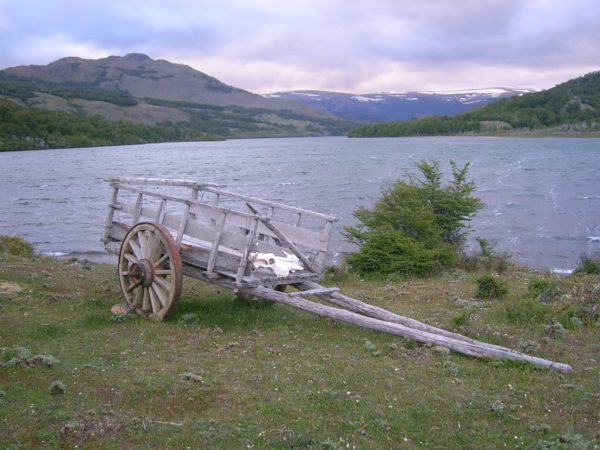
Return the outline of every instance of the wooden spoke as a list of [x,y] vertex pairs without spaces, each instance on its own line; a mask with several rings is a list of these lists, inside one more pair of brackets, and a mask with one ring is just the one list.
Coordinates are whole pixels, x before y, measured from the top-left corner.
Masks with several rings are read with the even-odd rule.
[[168,302],[168,300],[162,288],[156,284],[154,284],[150,287],[153,289],[162,305],[166,305]]
[[172,273],[171,269],[158,269],[155,271],[155,275],[161,275],[165,276],[168,275],[172,275]]
[[138,260],[143,258],[141,249],[137,242],[136,242],[132,240],[130,241],[129,242],[129,246],[130,246],[133,253]]
[[143,296],[142,289],[139,289],[134,296],[133,303],[134,307],[136,305],[139,305],[142,301]]
[[165,254],[153,264],[157,267],[159,266],[168,259],[169,255],[167,254]]
[[127,288],[127,292],[129,293],[133,291],[136,288],[142,284],[142,280],[139,280]]
[[134,264],[138,263],[138,259],[132,254],[125,254],[122,256],[130,262],[130,263]]
[[152,308],[153,313],[156,314],[162,309],[162,304],[154,297],[150,296],[150,297]]
[[150,317],[161,320],[175,309],[181,293],[183,272],[179,248],[168,230],[160,224],[143,222],[135,225],[127,233],[123,240],[120,251],[117,271],[122,293],[129,307],[145,317]]
[[171,287],[171,284],[169,283],[163,278],[159,276],[158,276],[156,277],[155,278],[155,282],[161,286],[164,289],[168,291]]
[[164,306],[160,301],[159,297],[156,294],[152,286],[150,286],[149,290],[150,298],[151,298],[153,302],[157,302],[161,304],[161,306]]

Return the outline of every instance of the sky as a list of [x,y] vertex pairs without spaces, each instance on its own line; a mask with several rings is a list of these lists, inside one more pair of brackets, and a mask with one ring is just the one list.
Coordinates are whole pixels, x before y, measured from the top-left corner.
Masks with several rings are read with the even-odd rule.
[[443,91],[504,86],[539,89],[549,88],[559,83],[600,69],[600,0],[210,0],[0,0],[0,68],[26,64],[46,64],[63,57],[99,58],[130,53],[144,53],[151,57],[189,65],[230,85],[261,94],[286,90],[312,89],[359,93],[417,91]]

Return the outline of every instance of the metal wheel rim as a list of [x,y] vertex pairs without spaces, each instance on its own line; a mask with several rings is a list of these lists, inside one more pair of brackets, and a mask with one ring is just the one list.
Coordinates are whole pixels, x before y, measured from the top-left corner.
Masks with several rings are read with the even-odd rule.
[[128,231],[124,239],[119,253],[118,270],[119,283],[125,300],[129,307],[142,316],[161,320],[174,310],[181,294],[182,282],[182,263],[178,246],[167,229],[161,225],[155,223],[143,222],[137,224]]

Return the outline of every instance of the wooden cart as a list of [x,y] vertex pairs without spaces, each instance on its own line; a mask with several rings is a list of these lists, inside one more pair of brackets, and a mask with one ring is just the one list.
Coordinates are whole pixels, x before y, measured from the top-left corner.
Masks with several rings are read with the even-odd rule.
[[[402,316],[341,294],[338,289],[319,285],[327,259],[332,227],[336,217],[230,192],[215,184],[181,180],[137,178],[108,178],[112,191],[103,239],[106,250],[118,256],[118,277],[122,293],[129,309],[143,316],[161,320],[174,310],[181,294],[183,274],[234,290],[243,296],[277,302],[315,314],[355,325],[436,345],[440,345],[470,356],[522,361],[567,372],[571,371],[571,366],[520,353],[503,347],[485,343]],[[294,270],[273,271],[274,263],[290,261]],[[318,298],[320,302],[309,301],[306,297]]]

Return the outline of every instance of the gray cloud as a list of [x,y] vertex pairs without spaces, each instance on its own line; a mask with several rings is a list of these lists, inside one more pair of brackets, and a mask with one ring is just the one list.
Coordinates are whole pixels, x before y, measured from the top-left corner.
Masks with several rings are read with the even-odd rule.
[[296,2],[230,0],[221,2],[185,0],[123,0],[119,2],[63,0],[31,0],[27,2],[0,0],[0,67],[33,63],[44,64],[64,56],[96,57],[137,52],[191,65],[226,82],[249,90],[263,92],[278,89],[310,88],[360,91],[479,87],[493,85],[511,85],[546,87],[598,68],[600,57],[600,4],[595,0],[466,0],[459,2],[447,0],[372,0],[368,2],[347,0],[308,0]]

